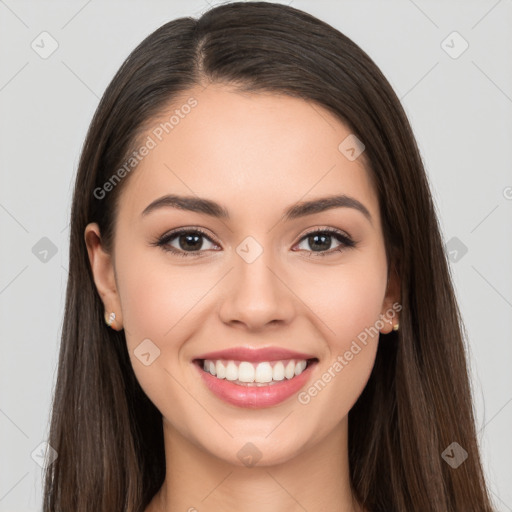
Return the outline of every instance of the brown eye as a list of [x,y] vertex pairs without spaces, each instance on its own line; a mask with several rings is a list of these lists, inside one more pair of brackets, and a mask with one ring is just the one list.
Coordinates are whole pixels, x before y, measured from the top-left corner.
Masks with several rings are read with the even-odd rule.
[[200,253],[212,248],[210,247],[205,247],[205,240],[206,240],[215,247],[214,243],[207,234],[197,228],[195,229],[185,229],[174,231],[163,236],[154,244],[169,252],[182,256],[188,256],[194,253]]
[[[302,238],[300,243],[306,243],[307,246],[305,250],[316,253],[320,256],[331,254],[335,252],[339,252],[344,249],[354,247],[355,243],[346,235],[338,230],[330,229],[325,229],[308,233]],[[331,247],[333,239],[339,243],[339,245],[333,249]]]

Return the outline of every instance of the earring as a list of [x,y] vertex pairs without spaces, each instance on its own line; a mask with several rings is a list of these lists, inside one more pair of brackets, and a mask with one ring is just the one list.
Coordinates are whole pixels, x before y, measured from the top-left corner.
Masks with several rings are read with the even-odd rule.
[[105,320],[107,326],[111,327],[113,322],[115,321],[116,316],[114,312],[112,312]]
[[393,331],[398,331],[399,329],[399,322],[397,322],[396,325],[393,326]]

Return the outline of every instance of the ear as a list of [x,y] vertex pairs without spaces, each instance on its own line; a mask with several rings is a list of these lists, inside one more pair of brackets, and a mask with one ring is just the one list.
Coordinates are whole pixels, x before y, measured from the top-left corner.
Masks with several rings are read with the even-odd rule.
[[115,317],[110,326],[116,330],[121,330],[123,325],[123,321],[120,301],[116,283],[113,263],[111,255],[104,250],[101,243],[101,236],[99,227],[97,223],[90,223],[85,227],[84,237],[95,284],[105,308],[105,319],[106,321],[111,313],[115,313]]
[[393,331],[393,327],[399,323],[399,311],[402,309],[400,301],[401,300],[400,293],[401,283],[396,265],[392,264],[389,271],[387,288],[383,303],[381,314],[381,318],[384,324],[384,325],[380,331],[383,334],[387,334]]

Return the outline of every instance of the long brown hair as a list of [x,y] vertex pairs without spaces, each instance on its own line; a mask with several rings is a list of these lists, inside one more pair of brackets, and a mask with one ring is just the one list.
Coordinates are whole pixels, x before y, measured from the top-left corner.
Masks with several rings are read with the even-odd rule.
[[[49,442],[59,455],[45,473],[44,512],[142,512],[163,483],[166,471],[161,415],[139,386],[131,366],[124,333],[111,330],[103,322],[104,309],[93,280],[84,239],[84,229],[89,222],[99,223],[103,246],[110,251],[115,231],[115,216],[119,194],[129,177],[125,177],[103,199],[93,192],[109,180],[133,150],[145,126],[187,89],[197,84],[222,83],[250,92],[265,91],[286,94],[319,104],[337,116],[364,143],[367,166],[378,195],[389,266],[395,263],[401,282],[400,331],[390,333],[379,346],[375,365],[367,386],[349,414],[349,455],[351,484],[360,503],[371,512],[424,512],[471,511],[488,512],[492,510],[481,466],[474,421],[461,318],[455,298],[437,218],[421,158],[405,112],[386,78],[365,52],[335,28],[293,7],[264,2],[238,2],[214,7],[198,19],[187,17],[168,22],[145,39],[127,58],[104,93],[87,133],[77,173],[71,216],[69,274],[57,380],[54,394]],[[457,469],[446,463],[441,454],[454,441],[468,453],[468,457]]]

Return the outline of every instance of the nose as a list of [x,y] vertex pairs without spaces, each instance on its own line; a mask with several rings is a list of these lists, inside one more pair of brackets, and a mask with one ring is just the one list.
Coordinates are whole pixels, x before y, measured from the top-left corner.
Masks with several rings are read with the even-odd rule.
[[286,282],[285,271],[270,258],[270,251],[264,251],[256,260],[249,263],[240,257],[235,256],[235,267],[227,277],[226,287],[219,313],[221,319],[224,323],[254,331],[260,331],[269,326],[290,324],[295,313],[294,296],[291,284]]

